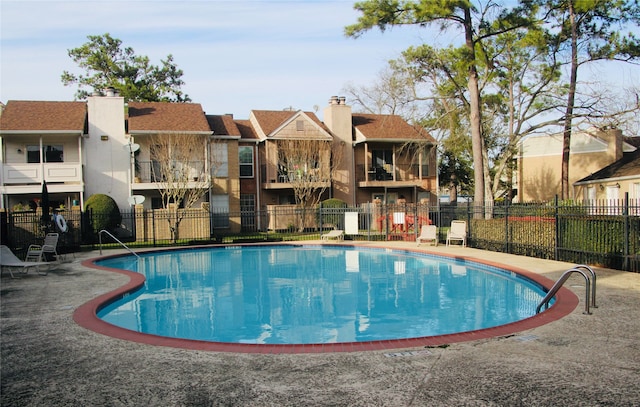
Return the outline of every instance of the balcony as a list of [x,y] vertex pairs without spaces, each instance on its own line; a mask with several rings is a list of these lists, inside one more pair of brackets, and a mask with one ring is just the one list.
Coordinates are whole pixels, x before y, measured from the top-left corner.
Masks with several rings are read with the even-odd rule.
[[82,181],[82,167],[80,163],[73,163],[67,162],[57,163],[5,163],[2,165],[3,171],[3,185],[10,185],[41,184],[44,179],[49,183],[63,183],[80,184]]
[[356,180],[360,188],[375,187],[408,187],[417,186],[430,191],[432,181],[435,181],[435,174],[430,174],[433,172],[428,165],[422,165],[422,174],[420,174],[420,165],[416,164],[409,164],[395,165],[388,164],[383,166],[371,167],[367,168],[361,164],[356,166]]
[[277,189],[290,189],[297,185],[302,185],[319,188],[330,186],[330,179],[326,176],[322,176],[319,168],[315,168],[307,171],[297,172],[299,171],[286,171],[282,170],[278,172],[276,176],[269,178],[266,175],[266,165],[261,165],[261,180],[263,188],[272,190]]
[[158,183],[175,181],[181,183],[188,182],[188,187],[195,188],[201,187],[205,181],[206,183],[207,175],[204,171],[204,161],[191,161],[187,163],[176,162],[174,163],[177,173],[168,177],[163,174],[161,166],[157,161],[136,161],[135,166],[135,175],[133,180],[134,184],[133,188],[136,190],[153,190],[158,188]]

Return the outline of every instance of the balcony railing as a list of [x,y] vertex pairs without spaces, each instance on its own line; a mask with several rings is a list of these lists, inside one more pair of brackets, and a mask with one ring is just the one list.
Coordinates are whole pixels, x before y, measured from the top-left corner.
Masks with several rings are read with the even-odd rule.
[[[136,161],[135,175],[136,181],[144,183],[150,183],[163,182],[168,180],[181,181],[198,181],[203,179],[207,175],[204,171],[204,161],[191,161],[186,163],[180,162],[175,162],[173,166],[179,173],[168,177],[163,173],[163,169],[160,163],[156,161]],[[182,174],[186,174],[189,178],[185,180]]]
[[409,164],[389,165],[365,168],[365,165],[359,164],[356,169],[356,182],[381,181],[393,181],[397,182],[422,180],[430,178],[434,176],[428,165],[422,165],[422,173],[420,176],[420,165],[416,164]]
[[276,175],[269,178],[266,175],[266,165],[261,165],[261,183],[278,184],[289,184],[299,182],[330,182],[327,176],[322,174],[320,168],[315,168],[308,170],[280,170]]
[[82,165],[79,163],[63,162],[64,163],[5,163],[2,165],[3,173],[3,181],[4,185],[30,184],[41,183],[44,179],[48,182],[65,183],[80,183],[82,180]]

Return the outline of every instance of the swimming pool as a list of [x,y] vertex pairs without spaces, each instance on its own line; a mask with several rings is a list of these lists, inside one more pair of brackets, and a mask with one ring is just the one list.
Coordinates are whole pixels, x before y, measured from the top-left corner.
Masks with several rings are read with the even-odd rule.
[[120,326],[119,336],[152,339],[173,346],[189,343],[208,349],[207,343],[265,347],[276,346],[352,349],[356,344],[405,346],[420,340],[432,343],[430,339],[447,337],[450,341],[456,341],[456,335],[482,336],[502,327],[541,317],[557,306],[533,318],[536,306],[545,294],[541,283],[495,266],[405,250],[330,245],[271,245],[267,246],[237,246],[164,251],[145,254],[138,262],[131,256],[117,256],[94,262],[100,268],[133,270],[146,276],[143,289],[132,291],[141,281],[133,281],[127,289],[93,304],[95,311],[107,326]]

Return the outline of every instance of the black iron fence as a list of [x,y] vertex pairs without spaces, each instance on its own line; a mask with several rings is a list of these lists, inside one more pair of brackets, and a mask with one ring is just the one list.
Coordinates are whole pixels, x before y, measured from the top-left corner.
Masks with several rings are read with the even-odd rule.
[[[329,230],[338,229],[345,231],[345,240],[378,241],[402,240],[415,241],[421,225],[434,224],[438,227],[439,240],[444,244],[451,220],[463,220],[467,222],[467,246],[480,249],[640,272],[640,201],[625,200],[574,203],[519,204],[501,203],[488,206],[466,205],[433,207],[412,204],[396,205],[365,204],[355,207],[306,209],[294,207],[275,207],[268,210],[232,212],[210,210],[206,207],[175,212],[163,210],[122,211],[120,221],[108,231],[130,247],[149,247],[202,244],[285,241],[290,240],[316,240]],[[0,239],[20,256],[25,254],[29,245],[41,243],[46,231],[56,231],[57,224],[41,225],[39,212],[0,212]],[[95,229],[95,224],[103,224],[96,214],[68,210],[62,212],[69,229],[60,236],[59,250],[63,252],[77,251],[83,248],[97,248],[99,231]],[[103,235],[103,245],[107,247],[119,245],[107,235]]]

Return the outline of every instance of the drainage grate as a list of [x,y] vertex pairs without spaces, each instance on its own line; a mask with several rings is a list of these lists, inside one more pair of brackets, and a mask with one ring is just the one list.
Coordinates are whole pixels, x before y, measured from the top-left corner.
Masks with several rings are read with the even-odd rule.
[[390,358],[399,357],[415,356],[424,355],[429,355],[433,354],[430,351],[426,350],[423,350],[419,351],[410,351],[400,352],[388,353],[384,354],[385,356]]

